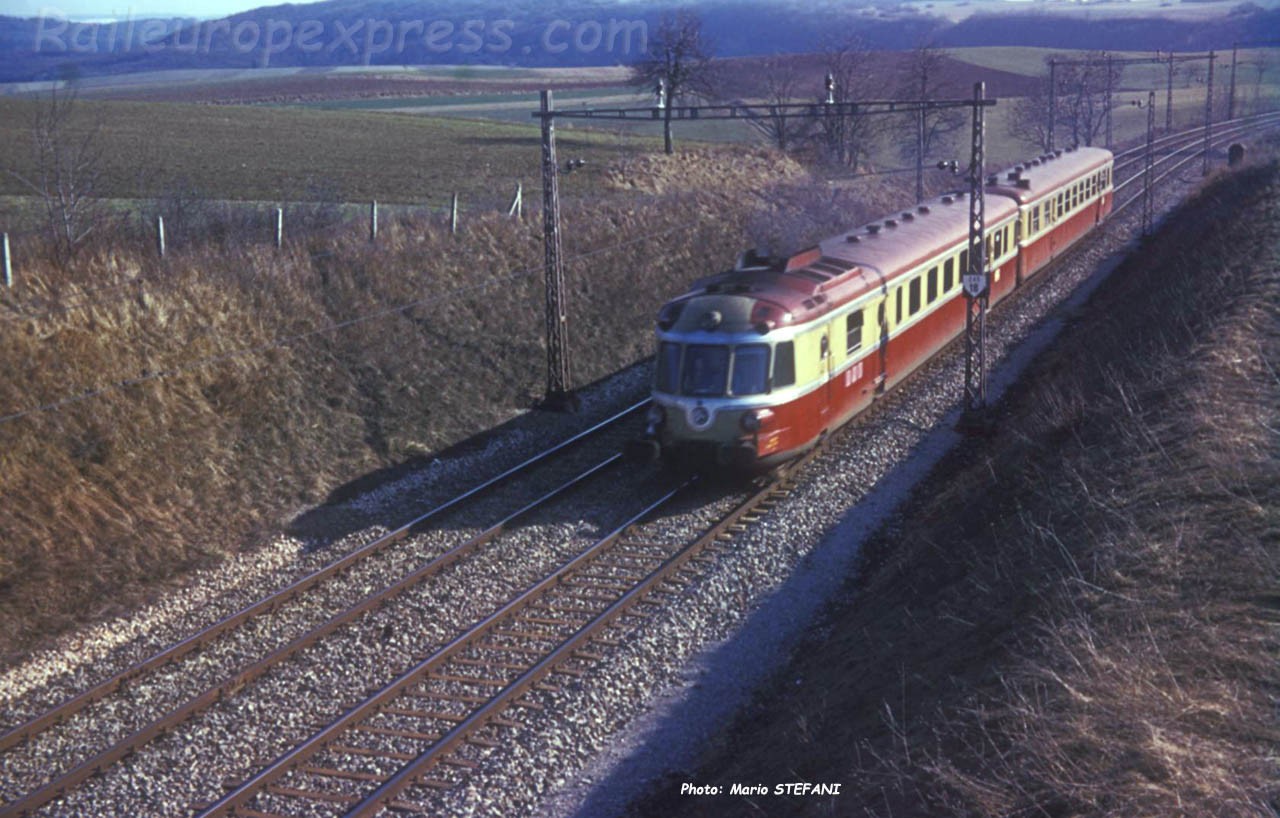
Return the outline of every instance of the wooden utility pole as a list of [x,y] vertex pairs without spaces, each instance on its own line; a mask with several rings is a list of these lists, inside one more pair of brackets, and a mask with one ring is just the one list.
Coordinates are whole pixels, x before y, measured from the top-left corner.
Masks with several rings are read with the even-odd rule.
[[1203,156],[1202,175],[1208,175],[1210,168],[1210,148],[1213,113],[1213,93],[1214,67],[1216,56],[1214,52],[1210,51],[1208,59],[1209,65],[1207,74],[1204,133]]
[[544,407],[562,410],[573,408],[568,347],[568,335],[560,225],[560,207],[558,187],[558,168],[555,144],[553,92],[545,89],[541,93],[542,163],[544,234],[547,358],[547,388],[543,403]]
[[1147,136],[1144,160],[1142,233],[1145,237],[1152,231],[1153,212],[1153,191],[1155,112],[1154,107],[1155,91],[1149,91],[1147,102],[1148,113],[1147,122]]

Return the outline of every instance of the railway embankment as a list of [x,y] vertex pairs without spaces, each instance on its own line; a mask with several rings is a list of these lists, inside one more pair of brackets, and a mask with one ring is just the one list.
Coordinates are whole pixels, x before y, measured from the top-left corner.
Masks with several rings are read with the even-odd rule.
[[[1280,810],[1276,700],[1280,695],[1280,481],[1280,171],[1274,163],[1216,179],[1185,204],[1071,316],[1072,325],[1003,400],[995,436],[969,441],[947,456],[887,526],[862,548],[860,569],[832,608],[743,715],[711,740],[697,767],[667,778],[630,809],[633,815],[827,815],[1260,816]],[[840,785],[837,793],[777,789],[793,782]]]
[[[150,246],[103,231],[77,258],[62,266],[39,241],[21,246],[20,276],[0,301],[0,619],[0,663],[10,667],[42,647],[107,643],[71,633],[79,625],[108,622],[146,605],[190,594],[204,571],[296,562],[298,554],[332,540],[333,507],[388,476],[414,472],[434,488],[453,462],[470,462],[455,480],[503,470],[543,441],[564,438],[588,421],[528,411],[545,386],[541,224],[537,219],[494,218],[468,222],[458,235],[427,217],[391,220],[370,244],[361,224],[297,227],[280,250],[227,235],[176,247],[161,261]],[[563,215],[574,386],[582,387],[650,356],[653,316],[663,301],[697,275],[724,267],[753,242],[786,248],[887,209],[901,192],[882,182],[836,196],[807,179],[797,164],[766,151],[726,153],[710,149],[619,162],[606,171],[614,193],[599,199],[566,202]],[[421,491],[377,519],[382,524],[420,508]]]

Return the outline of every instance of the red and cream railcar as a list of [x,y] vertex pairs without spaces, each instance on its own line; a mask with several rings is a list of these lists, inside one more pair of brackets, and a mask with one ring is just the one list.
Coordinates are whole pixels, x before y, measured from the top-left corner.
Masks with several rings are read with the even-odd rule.
[[[697,281],[688,293],[665,304],[658,317],[653,401],[646,433],[646,447],[703,465],[767,468],[805,451],[919,366],[964,329],[965,301],[960,282],[968,260],[968,203],[963,193],[931,199],[916,208],[825,240],[784,260],[745,254],[733,270]],[[1040,157],[986,180],[985,203],[987,254],[992,270],[992,302],[998,301],[1103,220],[1110,211],[1112,154],[1097,148],[1081,148]]]

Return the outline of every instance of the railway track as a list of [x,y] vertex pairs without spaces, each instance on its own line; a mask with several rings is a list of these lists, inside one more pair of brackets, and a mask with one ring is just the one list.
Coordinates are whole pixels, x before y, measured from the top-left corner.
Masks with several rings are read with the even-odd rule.
[[[614,434],[648,404],[647,400],[635,404],[434,507],[406,523],[171,646],[100,681],[57,706],[0,735],[0,753],[5,753],[69,722],[93,706],[145,685],[148,679],[279,612],[291,604],[353,573],[357,566],[377,558],[424,529],[430,523],[438,523],[536,470],[572,453],[589,441]],[[0,816],[27,814],[137,751],[182,722],[202,712],[343,627],[457,563],[490,542],[518,520],[619,463],[618,445],[609,445],[610,452],[533,500],[519,504],[517,509],[480,532],[447,549],[394,582],[336,613],[257,659],[226,672],[218,682],[158,717],[148,719],[126,736],[54,776],[42,786],[0,807]]]
[[461,784],[460,774],[478,766],[483,753],[503,745],[505,732],[521,726],[505,713],[542,707],[522,696],[535,688],[557,689],[546,681],[550,677],[581,678],[600,657],[599,646],[615,646],[626,637],[629,622],[646,618],[644,607],[680,585],[680,574],[709,551],[723,549],[736,532],[786,494],[790,479],[782,475],[746,499],[691,542],[683,543],[646,539],[642,520],[666,508],[697,482],[692,478],[670,490],[570,562],[517,597],[249,779],[197,814],[199,818],[229,815],[284,816],[300,814],[297,804],[336,804],[348,816],[370,816],[385,808],[424,812],[425,806],[402,798],[414,786],[448,790]]
[[[405,672],[230,789],[222,799],[201,806],[200,815],[372,814],[386,807],[417,808],[407,794],[416,788],[453,789],[520,724],[511,711],[538,709],[528,692],[555,688],[550,678],[580,679],[601,656],[592,646],[617,642],[621,632],[646,618],[645,608],[658,604],[677,578],[786,493],[793,470],[744,502],[693,541],[683,544],[645,541],[642,520],[692,490],[687,485],[671,489],[619,527],[445,643]],[[33,791],[1,807],[0,816],[30,814],[202,710],[231,695],[291,657],[453,564],[525,515],[586,482],[608,474],[618,463],[612,454],[441,556],[439,564],[430,562],[247,667]],[[164,667],[317,588],[358,562],[442,519],[447,514],[644,408],[642,403],[426,513],[407,524],[196,635],[103,682],[0,738],[0,752],[8,751]],[[1194,133],[1182,136],[1187,156],[1170,140],[1161,179],[1198,157]],[[1218,145],[1254,128],[1272,127],[1272,119],[1223,128],[1213,139]],[[1140,175],[1116,184],[1119,191]],[[1116,204],[1118,211],[1141,196]]]

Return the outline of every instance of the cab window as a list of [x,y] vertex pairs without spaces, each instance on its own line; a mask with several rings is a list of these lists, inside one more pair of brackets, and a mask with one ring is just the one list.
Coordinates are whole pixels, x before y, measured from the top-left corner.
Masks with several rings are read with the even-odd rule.
[[790,386],[795,383],[795,370],[794,341],[785,341],[777,344],[774,351],[774,363],[773,388],[779,388]]
[[732,372],[731,391],[733,395],[752,395],[763,394],[768,391],[768,378],[769,348],[765,343],[735,346]]
[[683,395],[709,397],[724,395],[728,378],[729,364],[729,347],[720,345],[689,345],[686,350],[681,382]]
[[676,393],[679,380],[680,356],[680,345],[672,342],[661,342],[655,364],[655,386],[657,391],[672,394]]

